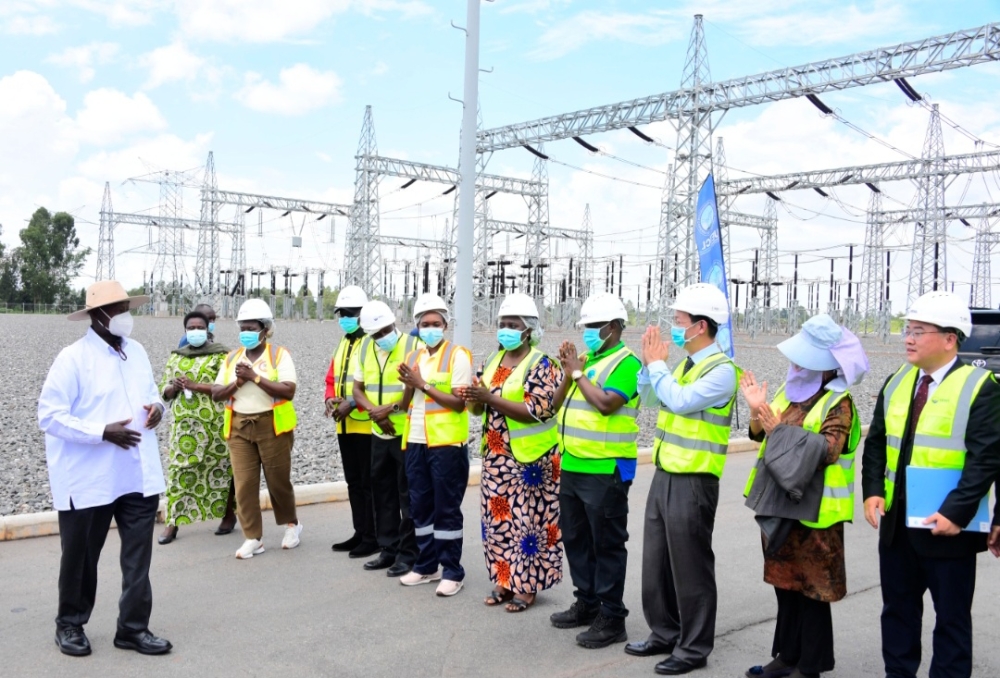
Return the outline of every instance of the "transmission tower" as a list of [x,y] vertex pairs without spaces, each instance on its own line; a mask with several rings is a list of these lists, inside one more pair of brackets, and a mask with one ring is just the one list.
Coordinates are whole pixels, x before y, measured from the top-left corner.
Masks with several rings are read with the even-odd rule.
[[[547,232],[549,224],[548,191],[541,195],[531,196],[528,200],[528,224],[529,228],[526,245],[526,264],[535,268],[526,269],[531,273],[528,293],[535,299],[540,311],[544,312],[545,302],[544,266],[550,264],[550,240]],[[540,157],[535,157],[531,180],[540,183],[548,184],[548,176],[546,160]],[[543,148],[540,144],[538,151],[543,154]]]
[[[945,206],[946,177],[941,173],[925,177],[919,181],[918,190],[920,205],[925,210],[925,218],[916,224],[913,244],[907,302],[907,308],[922,294],[947,287],[946,257],[947,223],[939,214]],[[943,164],[944,148],[938,105],[934,103],[923,148],[922,159],[935,169]]]
[[760,264],[758,268],[758,278],[763,286],[763,332],[768,333],[774,332],[777,327],[778,312],[777,303],[778,296],[776,285],[779,281],[778,256],[778,247],[777,243],[778,233],[776,201],[769,197],[765,203],[764,218],[770,228],[760,229],[761,243]]
[[[219,274],[220,264],[218,215],[220,206],[216,199],[217,183],[213,152],[209,151],[204,171],[201,195],[201,216],[195,266],[194,296],[198,299],[207,301],[217,308],[221,299],[220,291],[215,284]],[[239,217],[237,223],[244,224],[243,220]]]
[[970,306],[977,308],[991,308],[991,259],[993,246],[1000,240],[1000,234],[991,233],[988,217],[984,215],[979,224],[976,234],[972,276],[972,287],[970,293]]
[[381,290],[380,277],[381,266],[379,240],[380,232],[378,190],[380,175],[372,170],[370,157],[378,154],[371,106],[367,105],[365,111],[358,149],[354,202],[353,202],[345,252],[345,283],[359,285],[372,297],[377,296]]
[[114,226],[112,202],[109,182],[106,182],[102,202],[100,217],[99,244],[98,251],[96,280],[115,280],[114,243]]
[[877,330],[877,318],[882,306],[881,302],[883,294],[885,273],[884,264],[884,225],[875,218],[876,214],[882,211],[882,192],[873,191],[870,196],[867,217],[865,240],[862,256],[861,278],[858,284],[858,313],[860,317],[859,330],[865,334]]
[[[717,191],[717,203],[720,228],[720,236],[723,252],[723,259],[727,274],[730,269],[730,228],[728,216],[730,209],[732,197],[727,194],[723,194]],[[717,137],[715,155],[713,159],[713,172],[716,187],[728,181],[728,172],[723,137]]]
[[584,235],[582,239],[581,258],[577,282],[578,290],[577,296],[582,302],[591,294],[594,275],[594,240],[590,206],[588,202],[585,207],[584,218],[582,228]]

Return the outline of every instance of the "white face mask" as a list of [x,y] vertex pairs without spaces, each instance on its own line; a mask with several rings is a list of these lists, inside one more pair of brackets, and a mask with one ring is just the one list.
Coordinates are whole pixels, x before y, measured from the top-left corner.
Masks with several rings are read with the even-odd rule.
[[102,310],[109,319],[107,329],[112,335],[124,338],[129,337],[134,327],[134,318],[129,311],[112,316],[108,315],[107,312]]

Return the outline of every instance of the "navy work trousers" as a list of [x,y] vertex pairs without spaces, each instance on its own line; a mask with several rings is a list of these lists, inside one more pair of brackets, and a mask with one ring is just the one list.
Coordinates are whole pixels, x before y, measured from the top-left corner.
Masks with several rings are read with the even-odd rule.
[[468,483],[470,465],[467,445],[428,448],[426,444],[408,443],[405,452],[406,471],[410,497],[410,506],[419,552],[413,571],[419,574],[433,574],[441,565],[443,580],[463,581],[466,573],[460,562],[463,545],[463,524],[462,503]]

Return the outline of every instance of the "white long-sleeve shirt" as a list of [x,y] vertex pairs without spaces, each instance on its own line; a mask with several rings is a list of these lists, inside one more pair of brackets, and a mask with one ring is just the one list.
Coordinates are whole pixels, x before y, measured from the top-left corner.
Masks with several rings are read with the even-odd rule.
[[[40,428],[45,433],[47,462],[54,509],[60,510],[79,509],[109,504],[122,495],[139,492],[148,497],[165,491],[165,483],[155,431],[145,428],[147,413],[142,406],[154,404],[163,406],[147,354],[137,341],[125,339],[121,342],[127,361],[90,328],[86,335],[60,352],[49,371],[38,400],[38,419]],[[102,439],[106,425],[129,419],[133,421],[126,426],[141,433],[140,445],[126,450]]]
[[[683,386],[675,379],[664,361],[655,361],[640,371],[638,379],[639,390],[644,406],[658,406],[662,404],[675,413],[682,415],[705,410],[710,407],[723,408],[734,395],[736,388],[736,370],[729,364],[723,364],[713,369],[701,378],[690,384]],[[715,343],[691,355],[692,361],[696,364],[721,350]]]

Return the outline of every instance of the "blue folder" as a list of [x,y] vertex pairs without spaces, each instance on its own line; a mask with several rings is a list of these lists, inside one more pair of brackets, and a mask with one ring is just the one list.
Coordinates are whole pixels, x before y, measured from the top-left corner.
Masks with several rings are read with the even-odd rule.
[[[906,493],[907,525],[911,528],[932,529],[934,524],[923,525],[923,520],[937,512],[950,492],[957,487],[962,471],[954,469],[927,468],[908,466],[906,470]],[[976,514],[964,530],[974,532],[990,533],[991,525],[989,510],[989,491],[981,500]]]

